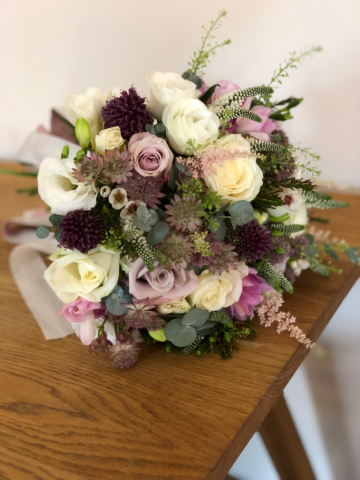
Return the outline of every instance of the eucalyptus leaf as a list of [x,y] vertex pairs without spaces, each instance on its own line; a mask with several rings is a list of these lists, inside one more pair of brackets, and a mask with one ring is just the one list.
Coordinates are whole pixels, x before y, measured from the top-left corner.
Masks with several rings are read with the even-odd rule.
[[214,84],[216,85],[211,86],[203,95],[199,97],[199,100],[203,102],[205,104],[207,104],[208,101],[214,93],[217,86],[221,87],[220,86],[219,84]]
[[254,219],[254,210],[251,204],[244,200],[240,200],[232,205],[229,209],[230,216],[232,225],[234,229],[238,226],[244,225],[248,223]]
[[172,320],[165,325],[164,332],[167,340],[168,340],[178,347],[185,347],[191,344],[196,340],[197,332],[195,328],[189,325],[183,325],[180,318]]
[[202,267],[195,265],[189,264],[186,269],[188,271],[193,270],[197,276],[200,275],[203,269]]
[[165,221],[168,216],[162,209],[158,208],[157,207],[156,213],[158,214],[159,220],[160,221]]
[[153,134],[154,136],[156,133],[156,131],[153,125],[149,124],[148,123],[145,127],[145,130],[149,133]]
[[151,226],[155,225],[158,220],[159,219],[157,214],[155,210],[151,209],[149,211],[149,215],[147,220],[148,222]]
[[53,226],[57,227],[59,226],[61,221],[63,217],[62,215],[54,214],[52,214],[49,218],[49,220]]
[[357,247],[348,247],[345,252],[351,262],[357,264],[359,263],[359,256],[358,252],[359,248]]
[[58,226],[55,231],[55,238],[59,243],[61,240],[61,230]]
[[138,229],[146,232],[150,232],[151,230],[151,226],[145,223],[136,216],[132,216],[131,219],[133,223]]
[[164,239],[167,234],[169,230],[169,226],[167,222],[163,221],[159,221],[154,225],[153,230],[148,233],[146,237],[147,241],[150,245],[155,245],[159,243]]
[[165,133],[166,129],[165,125],[163,123],[159,122],[155,127],[155,131],[160,134]]
[[191,72],[187,71],[186,71],[182,74],[182,78],[183,78],[192,82],[198,87],[196,88],[201,88],[202,84],[202,82],[200,78],[196,75]]
[[168,178],[168,183],[170,187],[170,188],[175,189],[176,187],[176,181],[178,178],[178,170],[175,165],[176,164],[173,164],[170,170]]
[[225,219],[221,216],[223,215],[216,215],[215,218],[217,221],[219,225],[219,226],[216,230],[212,227],[210,225],[210,231],[213,233],[215,233],[215,237],[217,241],[223,241],[225,237],[226,233],[226,224]]
[[114,315],[122,315],[129,309],[123,305],[120,301],[120,299],[116,297],[114,299],[113,295],[109,295],[106,299],[105,304],[108,311],[109,312]]
[[175,164],[176,168],[182,173],[185,173],[186,171],[186,166],[176,161]]
[[144,205],[139,205],[136,214],[139,219],[141,220],[145,220],[148,216],[148,210],[146,206]]
[[199,308],[195,308],[186,313],[180,322],[184,325],[190,325],[198,327],[199,326],[203,325],[208,319],[210,314],[208,310],[206,310]]
[[201,333],[203,335],[209,335],[215,332],[216,324],[216,322],[212,321],[206,321],[203,325],[199,326],[195,326],[197,333]]
[[48,237],[50,233],[50,229],[46,226],[41,226],[37,228],[36,232],[36,236],[41,239],[47,238]]

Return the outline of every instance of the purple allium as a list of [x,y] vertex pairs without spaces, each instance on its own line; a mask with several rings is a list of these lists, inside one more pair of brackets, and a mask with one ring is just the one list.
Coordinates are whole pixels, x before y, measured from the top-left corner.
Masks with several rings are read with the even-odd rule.
[[112,342],[107,339],[107,335],[105,331],[101,332],[103,333],[99,333],[99,336],[93,340],[93,341],[89,346],[89,353],[94,353],[98,354],[100,352],[104,353],[110,350],[108,349],[113,345]]
[[131,157],[129,153],[125,151],[121,152],[116,148],[113,152],[105,150],[104,164],[104,168],[102,174],[110,183],[114,183],[127,182],[128,178],[133,175],[131,171],[133,168],[133,162],[131,161]]
[[165,237],[161,244],[157,244],[156,248],[166,255],[171,261],[171,262],[175,263],[176,267],[180,269],[180,267],[186,268],[191,259],[193,252],[193,246],[189,241],[188,237],[180,233],[171,232],[167,237]]
[[72,170],[74,176],[79,182],[83,182],[87,185],[91,184],[94,180],[98,178],[100,174],[103,167],[103,158],[95,153],[96,152],[91,152],[90,157],[84,156],[81,161],[76,168]]
[[[282,167],[283,169],[280,168],[281,163],[278,165],[276,165],[278,173],[274,175],[277,181],[281,181],[289,178],[293,176],[295,172],[295,162],[292,156],[289,153],[287,160],[290,165],[283,165]],[[275,129],[277,130],[272,131],[271,135],[280,134],[285,136],[281,141],[277,142],[280,145],[287,147],[289,146],[289,141],[287,136],[286,136],[284,131],[280,129]],[[283,156],[283,153],[276,153],[271,154],[275,159]]]
[[201,200],[196,200],[196,198],[191,196],[182,198],[175,194],[174,199],[170,200],[173,205],[165,205],[167,215],[169,216],[166,220],[171,226],[177,230],[194,232],[202,223],[201,218],[205,213],[201,205]]
[[139,96],[135,88],[131,87],[128,92],[124,90],[121,93],[119,97],[112,98],[102,109],[102,114],[105,124],[105,128],[109,128],[118,126],[124,139],[129,140],[133,134],[145,131],[145,126],[148,124],[152,124],[153,119],[145,103],[145,98]]
[[290,266],[286,265],[285,272],[284,270],[284,275],[289,281],[292,285],[295,282],[296,278],[294,271]]
[[291,247],[289,242],[290,238],[286,235],[277,238],[273,238],[272,242],[275,248],[281,247],[286,251],[283,253],[278,253],[274,250],[270,251],[268,259],[270,264],[272,264],[276,269],[278,265],[286,263],[289,260],[290,256]]
[[247,262],[253,262],[260,259],[263,260],[265,254],[276,248],[272,244],[272,239],[270,236],[271,231],[262,226],[261,227],[255,219],[245,225],[236,227],[236,230],[229,229],[225,238],[226,242],[235,246],[235,250],[238,254],[240,259],[244,259]]
[[143,177],[135,171],[132,176],[133,177],[128,178],[125,188],[126,189],[128,198],[133,201],[139,200],[142,201],[151,208],[156,209],[160,203],[159,199],[165,196],[161,191],[163,186],[163,182],[161,178],[157,177]]
[[129,308],[126,313],[122,317],[123,321],[125,321],[128,326],[135,329],[146,328],[147,330],[154,331],[158,330],[164,327],[166,323],[155,311],[151,311],[157,306],[149,304],[149,298],[138,300],[134,297],[132,298],[133,304],[129,303],[123,305]]
[[118,368],[122,369],[129,368],[137,361],[139,353],[141,349],[133,340],[132,336],[120,334],[117,339],[115,344],[109,348],[110,356],[113,360],[113,365]]
[[303,235],[299,235],[294,238],[291,238],[290,241],[291,249],[290,256],[296,260],[302,258],[304,251],[308,245],[308,241],[304,233]]
[[75,211],[68,212],[62,219],[59,226],[61,230],[60,245],[72,250],[77,250],[85,254],[90,250],[97,247],[97,245],[105,238],[105,230],[102,217],[92,211],[74,210]]

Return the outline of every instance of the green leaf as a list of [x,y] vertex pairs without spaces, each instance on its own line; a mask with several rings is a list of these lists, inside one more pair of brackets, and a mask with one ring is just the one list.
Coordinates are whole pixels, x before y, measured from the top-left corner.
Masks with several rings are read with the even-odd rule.
[[75,133],[80,145],[83,150],[87,150],[88,147],[91,139],[91,130],[89,124],[85,119],[81,117],[76,120],[75,127]]
[[214,84],[216,85],[211,86],[203,95],[199,97],[199,100],[203,102],[206,105],[208,101],[214,93],[217,86],[221,87],[220,86],[219,84]]
[[63,217],[62,215],[54,214],[52,214],[49,218],[49,220],[53,226],[57,227],[59,226],[61,221]]
[[179,347],[185,347],[189,345],[194,342],[197,336],[197,332],[195,328],[189,325],[182,325],[181,319],[177,318],[172,320],[165,325],[164,331],[166,338],[176,346]]
[[280,113],[275,112],[273,113],[268,117],[271,119],[273,119],[279,121],[284,121],[286,120],[285,115],[284,115]]
[[215,237],[217,241],[223,241],[225,237],[226,233],[226,224],[225,219],[221,216],[223,215],[216,215],[215,218],[217,221],[219,225],[219,226],[215,231],[214,228],[210,226],[210,231],[213,233],[215,233]]
[[176,181],[178,178],[178,170],[175,164],[173,164],[170,170],[168,178],[168,183],[170,187],[170,188],[175,189],[176,187]]
[[175,164],[176,168],[182,173],[185,173],[186,171],[186,166],[176,161]]
[[131,220],[136,227],[140,230],[144,231],[145,232],[150,232],[151,230],[151,226],[138,218],[137,216],[133,216],[132,215]]
[[313,244],[315,240],[313,235],[309,234],[305,234],[305,237],[309,243],[309,244]]
[[145,127],[145,130],[149,133],[150,133],[154,135],[156,135],[156,131],[153,125],[149,124],[148,123]]
[[338,260],[338,256],[336,252],[328,245],[325,245],[324,248],[325,248],[325,252],[331,257],[336,260]]
[[161,122],[159,123],[157,123],[155,127],[155,131],[160,134],[162,134],[166,132],[166,126]]
[[232,205],[229,209],[229,213],[231,218],[231,222],[234,229],[238,226],[244,225],[248,223],[254,219],[254,210],[251,204],[244,200],[240,200]]
[[198,334],[206,335],[210,335],[215,332],[216,326],[216,322],[207,320],[203,325],[199,326],[195,326],[195,328]]
[[202,84],[202,82],[200,78],[192,72],[186,71],[182,74],[182,78],[183,78],[192,82],[198,87],[196,88],[201,88]]
[[36,232],[36,236],[41,239],[47,238],[49,236],[50,232],[50,231],[49,227],[45,226],[41,226],[37,228]]
[[345,252],[349,259],[352,263],[359,264],[359,257],[358,252],[359,248],[357,247],[348,247]]
[[37,177],[38,175],[37,173],[25,172],[19,172],[7,169],[0,169],[0,173],[12,175],[22,176],[33,177]]
[[55,233],[55,238],[59,243],[61,240],[61,230],[58,226],[58,228],[56,228]]
[[199,308],[195,308],[186,313],[180,322],[184,325],[191,325],[195,327],[198,327],[204,324],[208,320],[210,313],[209,311]]
[[159,221],[154,225],[153,230],[148,233],[146,237],[147,241],[150,245],[155,245],[159,243],[164,239],[167,234],[169,230],[169,226],[167,222],[163,221]]
[[64,159],[69,157],[69,146],[67,145],[65,145],[62,150],[61,157],[61,159]]

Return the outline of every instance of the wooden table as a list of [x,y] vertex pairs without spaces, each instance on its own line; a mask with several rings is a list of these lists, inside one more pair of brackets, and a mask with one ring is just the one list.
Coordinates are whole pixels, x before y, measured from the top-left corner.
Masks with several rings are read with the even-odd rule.
[[[102,480],[153,480],[161,479],[184,480],[223,479],[232,465],[275,404],[261,431],[276,464],[290,457],[290,468],[296,468],[296,458],[292,458],[291,445],[295,445],[296,439],[289,446],[282,436],[285,419],[279,421],[279,412],[284,410],[281,397],[282,391],[309,351],[285,334],[278,335],[273,328],[257,327],[258,337],[254,342],[241,346],[241,352],[234,354],[233,360],[224,362],[218,357],[192,355],[185,358],[175,354],[167,354],[158,349],[144,347],[136,366],[126,371],[113,369],[107,357],[90,355],[75,336],[46,342],[20,295],[8,270],[8,256],[12,246],[1,240],[0,269],[0,324],[1,328],[0,365],[0,478],[10,480],[71,479]],[[294,295],[286,295],[286,308],[298,318],[299,325],[312,340],[316,340],[358,277],[360,269],[345,261],[340,263],[344,273],[326,279],[306,270],[295,284]],[[332,221],[328,226],[335,235],[346,238],[351,245],[360,245],[360,197],[335,194],[334,198],[351,202],[350,208],[323,213]],[[34,186],[35,180],[22,177],[0,176],[1,222],[25,209],[40,205],[40,199],[16,194],[14,189]],[[282,460],[278,450],[281,445],[285,449]],[[290,434],[291,418],[286,417]],[[281,478],[287,478],[286,468]]]

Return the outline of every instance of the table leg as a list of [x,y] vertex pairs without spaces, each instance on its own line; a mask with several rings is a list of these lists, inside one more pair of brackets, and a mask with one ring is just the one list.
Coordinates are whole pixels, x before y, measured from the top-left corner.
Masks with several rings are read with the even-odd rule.
[[281,480],[315,480],[315,477],[288,408],[283,395],[282,394],[270,411],[260,427],[259,431],[276,468]]

